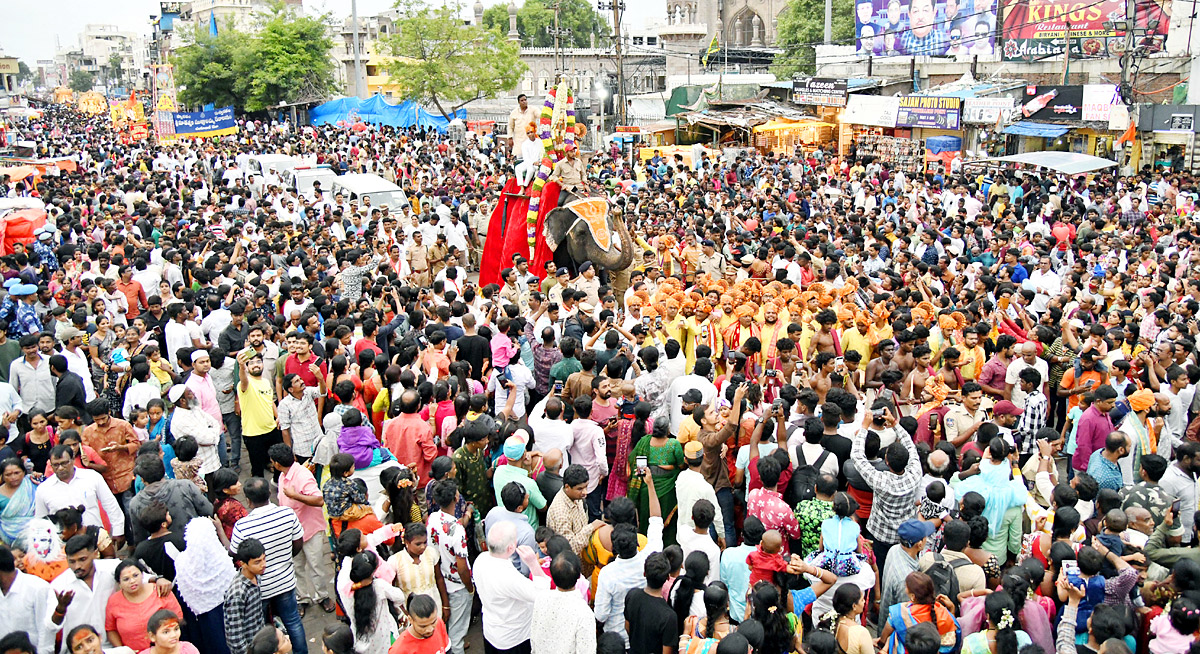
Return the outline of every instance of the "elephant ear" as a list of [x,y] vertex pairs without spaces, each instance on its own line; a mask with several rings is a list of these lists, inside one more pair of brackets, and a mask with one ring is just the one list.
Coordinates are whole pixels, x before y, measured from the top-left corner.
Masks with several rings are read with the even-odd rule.
[[586,224],[596,244],[606,253],[615,243],[612,230],[608,224],[609,205],[606,199],[599,197],[591,197],[574,200],[563,206],[574,214],[577,218],[565,232],[569,232],[580,220]]

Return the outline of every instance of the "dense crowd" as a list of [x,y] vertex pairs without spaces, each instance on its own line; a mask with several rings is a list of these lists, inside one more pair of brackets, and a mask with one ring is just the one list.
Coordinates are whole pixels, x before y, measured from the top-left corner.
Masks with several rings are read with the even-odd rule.
[[[37,156],[75,161],[34,180],[0,178],[0,202],[44,204],[49,219],[28,244],[6,239],[0,262],[0,426],[9,430],[0,457],[0,654],[261,654],[309,651],[305,612],[336,612],[343,621],[313,639],[328,654],[463,654],[474,622],[488,654],[876,654],[1195,653],[1200,616],[1200,540],[1198,536],[1200,243],[1194,180],[1187,174],[1084,175],[974,168],[927,176],[822,146],[725,158],[635,157],[618,149],[568,157],[550,177],[610,199],[638,247],[629,270],[605,271],[587,262],[535,271],[520,255],[504,262],[499,284],[474,284],[493,209],[522,158],[532,111],[523,100],[508,126],[517,143],[415,130],[245,122],[236,136],[169,145],[125,144],[105,123],[59,106],[8,126],[8,136],[37,142]],[[403,187],[407,203],[381,206],[248,174],[245,155],[284,154],[340,172],[374,172]]]

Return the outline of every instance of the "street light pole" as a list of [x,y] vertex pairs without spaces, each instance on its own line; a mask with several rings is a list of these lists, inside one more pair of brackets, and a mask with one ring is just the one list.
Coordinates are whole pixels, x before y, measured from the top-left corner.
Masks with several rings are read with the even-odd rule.
[[359,26],[357,8],[357,0],[351,0],[352,10],[352,44],[354,67],[354,86],[355,96],[359,98],[364,97],[360,73],[361,63],[359,37]]
[[604,109],[604,105],[607,95],[607,91],[602,86],[598,90],[598,94],[600,109],[600,119],[596,130],[597,146],[597,151],[603,150]]

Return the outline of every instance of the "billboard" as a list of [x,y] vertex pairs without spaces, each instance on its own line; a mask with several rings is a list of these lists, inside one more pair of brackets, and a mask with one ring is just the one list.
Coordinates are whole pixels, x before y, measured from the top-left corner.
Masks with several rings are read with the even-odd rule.
[[992,55],[995,47],[996,0],[856,0],[855,11],[857,52],[861,55],[888,56],[926,55],[931,56]]
[[[1002,28],[1003,40],[1002,57],[1009,61],[1028,61],[1062,54],[1068,41],[1072,57],[1119,57],[1126,51],[1125,31],[1114,29],[1111,22],[1125,20],[1125,0],[1009,0],[1004,7]],[[1140,43],[1151,52],[1161,50],[1170,26],[1170,17],[1165,0],[1135,0],[1136,11],[1133,25],[1150,30]]]
[[236,133],[238,129],[234,117],[234,109],[231,105],[210,111],[192,112],[177,112],[173,114],[174,136],[185,138],[210,137]]
[[899,100],[899,106],[895,125],[899,127],[930,128],[936,129],[958,130],[960,126],[961,99],[956,97],[914,96],[902,96]]
[[793,94],[792,101],[796,104],[841,107],[846,106],[847,96],[847,80],[843,79],[815,78],[806,78],[793,81]]
[[1053,120],[1062,121],[1066,120],[1081,121],[1083,114],[1083,85],[1030,85],[1025,88],[1024,95],[1019,102],[1017,110],[1018,118],[1032,120]]
[[1015,105],[1015,100],[1010,97],[985,97],[983,98],[967,98],[964,103],[962,115],[962,122],[968,124],[976,124],[995,125],[999,123],[1008,121]]

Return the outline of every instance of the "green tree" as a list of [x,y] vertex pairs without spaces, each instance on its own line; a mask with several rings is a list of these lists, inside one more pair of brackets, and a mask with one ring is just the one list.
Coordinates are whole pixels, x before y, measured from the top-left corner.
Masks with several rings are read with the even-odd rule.
[[18,73],[16,78],[18,82],[23,82],[32,78],[33,74],[28,65],[23,61],[18,61]]
[[[591,43],[591,37],[595,34],[597,44],[609,41],[610,26],[587,0],[559,0],[559,27],[572,30],[571,36],[560,44],[565,47],[588,47]],[[521,45],[528,47],[553,47],[555,38],[547,30],[554,27],[554,0],[527,0],[517,11],[518,32],[521,36]],[[483,26],[506,35],[509,28],[507,4],[497,4],[484,11]]]
[[180,103],[186,106],[209,104],[220,106],[232,105],[239,111],[260,111],[284,102],[325,98],[334,87],[334,65],[328,54],[333,45],[322,19],[299,15],[280,2],[259,18],[259,29],[253,34],[244,33],[229,25],[220,26],[216,37],[210,34],[207,24],[197,26],[193,44],[177,50],[174,60]]
[[82,70],[75,70],[70,73],[68,80],[68,85],[70,89],[80,93],[92,90],[94,83],[94,77],[90,72]]
[[217,106],[234,106],[240,110],[244,109],[243,89],[246,69],[252,58],[250,38],[245,34],[231,28],[221,29],[216,37],[210,35],[207,25],[196,27],[193,44],[177,50],[173,58],[179,102],[185,106],[198,106],[211,103]]
[[108,80],[110,84],[115,83],[118,85],[124,81],[124,72],[122,64],[122,58],[119,53],[114,52],[110,54],[108,61]]
[[[783,51],[776,55],[771,71],[780,79],[790,79],[795,73],[812,74],[815,69],[815,48],[809,44],[822,42],[824,38],[824,0],[790,0],[779,16],[777,46]],[[834,43],[850,43],[854,36],[854,0],[832,0],[832,37]]]
[[260,111],[285,101],[324,99],[334,88],[334,68],[329,53],[333,46],[324,22],[320,19],[296,14],[292,9],[277,3],[264,18],[260,30],[251,41],[252,58],[246,62],[245,111]]
[[[400,0],[396,5],[401,15],[393,33],[380,41],[381,52],[394,58],[386,65],[390,82],[399,88],[400,96],[406,99],[431,102],[446,118],[456,109],[475,99],[494,96],[497,92],[514,87],[527,68],[519,58],[519,48],[498,31],[464,24],[452,6],[428,7],[416,0]],[[448,110],[443,102],[452,104]]]

